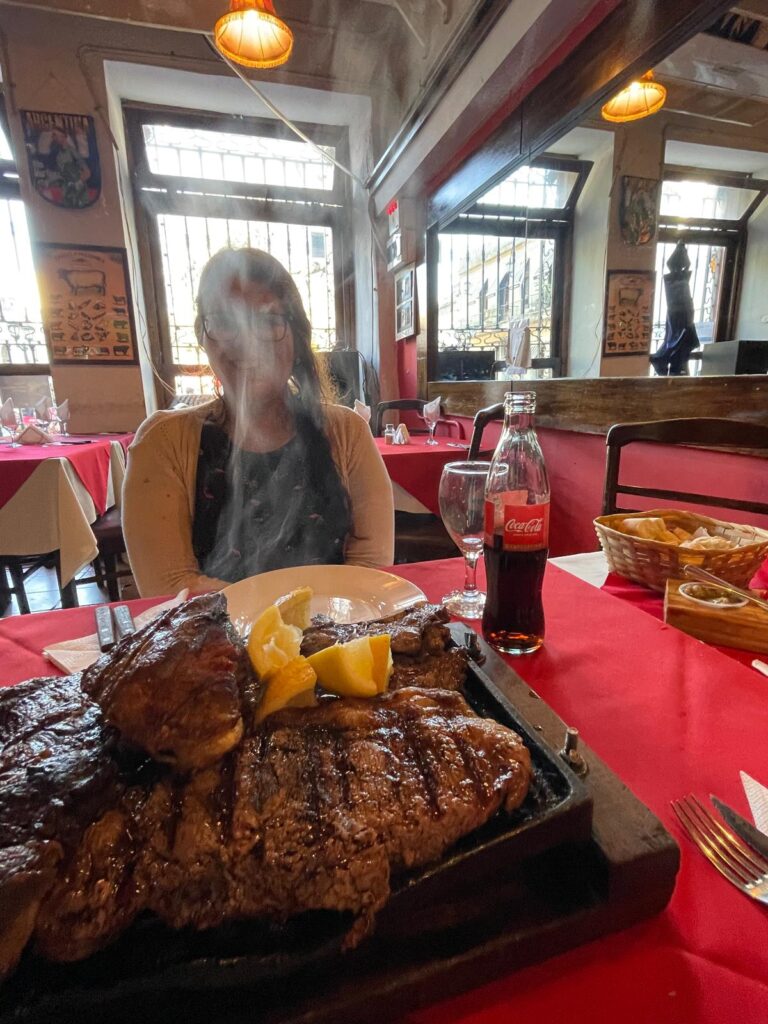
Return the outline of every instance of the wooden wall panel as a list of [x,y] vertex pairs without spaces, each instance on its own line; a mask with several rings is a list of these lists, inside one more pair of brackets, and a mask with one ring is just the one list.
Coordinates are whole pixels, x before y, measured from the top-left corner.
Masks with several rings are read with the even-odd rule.
[[707,416],[739,419],[768,424],[768,375],[725,377],[671,378],[596,378],[572,380],[457,382],[433,381],[428,384],[427,398],[442,396],[447,414],[473,416],[478,409],[503,400],[506,391],[534,390],[537,395],[536,421],[541,426],[587,433],[605,433],[613,423],[660,419]]

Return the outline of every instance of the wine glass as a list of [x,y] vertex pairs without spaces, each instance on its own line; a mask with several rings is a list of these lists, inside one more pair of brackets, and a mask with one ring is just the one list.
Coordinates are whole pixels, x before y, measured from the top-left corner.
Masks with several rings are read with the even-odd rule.
[[425,406],[423,414],[430,432],[429,437],[425,443],[427,445],[436,445],[439,443],[434,436],[437,424],[440,417],[440,411],[439,407],[435,408],[429,408],[429,406]]
[[466,619],[480,618],[484,607],[486,595],[476,587],[477,562],[483,550],[485,489],[490,463],[482,461],[449,462],[443,469],[439,489],[439,504],[442,520],[449,534],[462,552],[465,563],[465,577],[463,590],[457,590],[443,597],[443,603],[453,614]]

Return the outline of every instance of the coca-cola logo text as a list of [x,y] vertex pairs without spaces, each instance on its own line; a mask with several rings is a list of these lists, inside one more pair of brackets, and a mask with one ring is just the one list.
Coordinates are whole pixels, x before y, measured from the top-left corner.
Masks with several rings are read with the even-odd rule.
[[531,535],[543,532],[544,528],[544,517],[534,518],[527,521],[519,521],[511,519],[506,522],[504,528],[505,532],[517,535]]

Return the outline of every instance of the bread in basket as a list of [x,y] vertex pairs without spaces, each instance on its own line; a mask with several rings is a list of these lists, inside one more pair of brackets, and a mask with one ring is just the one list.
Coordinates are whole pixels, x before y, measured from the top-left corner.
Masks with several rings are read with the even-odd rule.
[[[684,565],[693,564],[704,568],[732,584],[745,588],[768,554],[768,531],[721,521],[691,512],[672,509],[664,509],[641,512],[625,512],[597,517],[593,523],[611,571],[656,590],[664,591],[667,578],[682,578]],[[722,538],[731,545],[723,549],[686,547],[668,540],[651,539],[622,532],[620,526],[625,520],[651,518],[662,519],[667,531],[674,534],[675,529],[691,534],[701,529],[712,537]]]

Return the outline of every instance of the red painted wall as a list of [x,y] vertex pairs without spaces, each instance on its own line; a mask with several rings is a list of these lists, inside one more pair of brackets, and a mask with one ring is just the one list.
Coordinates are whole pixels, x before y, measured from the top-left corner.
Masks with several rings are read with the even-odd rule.
[[[605,459],[605,442],[603,436],[540,428],[538,434],[550,477],[552,500],[550,538],[550,555],[555,556],[599,549],[592,520],[601,512]],[[628,446],[622,456],[621,481],[628,483],[768,502],[768,460],[734,454],[646,444]],[[768,528],[768,517],[699,506],[698,511],[728,520],[752,524]],[[648,509],[658,506],[660,500],[626,497],[626,505]],[[501,425],[491,424],[484,434],[484,444],[496,445]],[[471,436],[471,420],[461,417],[467,437]],[[674,502],[675,507],[696,507]]]

